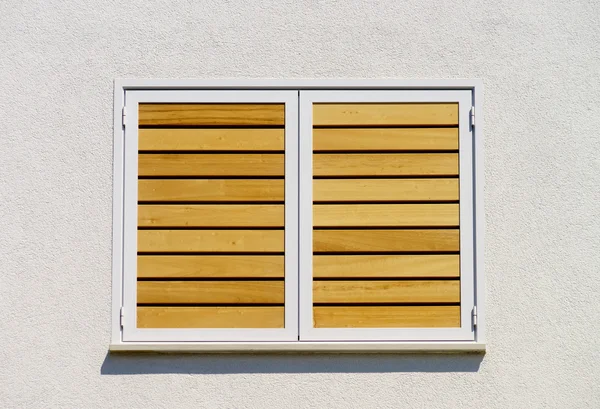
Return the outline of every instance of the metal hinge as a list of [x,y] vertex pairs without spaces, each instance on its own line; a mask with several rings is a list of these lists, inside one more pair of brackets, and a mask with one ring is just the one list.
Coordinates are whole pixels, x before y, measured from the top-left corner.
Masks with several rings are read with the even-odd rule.
[[123,328],[124,324],[124,309],[122,306],[120,309],[120,327]]
[[475,108],[476,107],[472,106],[470,112],[470,121],[471,127],[475,127]]
[[476,327],[477,325],[477,308],[475,305],[472,310],[472,317],[473,327]]
[[126,109],[124,106],[122,109],[122,126],[125,127],[126,123]]

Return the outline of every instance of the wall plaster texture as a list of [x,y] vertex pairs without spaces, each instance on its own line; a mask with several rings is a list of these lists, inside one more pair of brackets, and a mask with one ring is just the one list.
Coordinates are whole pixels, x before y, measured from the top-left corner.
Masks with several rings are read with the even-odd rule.
[[[600,408],[600,154],[600,4],[596,1],[502,0],[492,1],[300,1],[152,0],[148,1],[8,0],[0,1],[0,261],[0,408],[461,408]],[[313,78],[482,78],[485,85],[485,256],[488,354],[484,355],[108,355],[110,320],[113,78],[269,78],[290,79]]]

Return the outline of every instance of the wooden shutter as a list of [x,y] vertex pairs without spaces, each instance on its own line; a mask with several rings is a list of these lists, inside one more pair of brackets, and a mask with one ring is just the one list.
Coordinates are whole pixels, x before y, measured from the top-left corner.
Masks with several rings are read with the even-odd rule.
[[[463,329],[460,336],[471,332],[470,323],[461,322],[461,195],[460,138],[462,121],[463,133],[468,133],[468,110],[450,95],[438,101],[423,101],[429,94],[353,92],[345,102],[345,92],[307,92],[307,101],[301,104],[301,109],[310,111],[305,120],[312,116],[308,131],[312,137],[312,202],[310,208],[312,219],[312,256],[312,264],[310,329],[336,329],[322,332],[328,339],[403,339],[403,334],[419,338],[419,331],[393,331],[397,329]],[[311,330],[307,339],[321,339],[320,332]],[[410,101],[411,95],[417,96],[415,103]]]
[[122,264],[123,276],[122,341],[159,342],[232,341],[471,341],[475,339],[471,316],[475,303],[473,132],[470,124],[471,90],[269,91],[127,90],[125,94],[123,160],[114,162],[117,175],[123,162]]
[[[135,326],[143,330],[165,330],[166,339],[180,340],[182,332],[168,339],[169,330],[199,329],[198,335],[190,340],[245,340],[249,329],[283,329],[286,325],[286,183],[296,183],[286,179],[286,106],[284,102],[140,102],[137,106],[137,224]],[[258,339],[269,339],[270,333],[253,332]],[[288,322],[288,328],[297,333],[294,323]]]

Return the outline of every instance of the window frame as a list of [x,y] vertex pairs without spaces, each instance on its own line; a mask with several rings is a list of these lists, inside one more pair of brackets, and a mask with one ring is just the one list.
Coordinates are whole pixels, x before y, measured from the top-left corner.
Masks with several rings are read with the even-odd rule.
[[180,341],[289,341],[297,340],[298,315],[298,191],[297,187],[298,173],[298,155],[285,155],[285,276],[284,280],[285,302],[285,327],[281,329],[277,328],[185,329],[143,329],[137,327],[137,223],[138,201],[137,197],[138,171],[138,108],[141,103],[285,103],[285,152],[296,152],[298,143],[297,93],[292,91],[265,91],[255,90],[239,92],[232,90],[172,90],[134,90],[127,93],[125,126],[123,198],[123,311],[127,312],[123,317],[122,342],[149,341],[169,342]]
[[[469,116],[472,105],[471,93],[467,91],[450,90],[399,90],[353,91],[337,90],[313,91],[300,91],[299,118],[300,134],[300,195],[300,275],[299,279],[300,291],[299,307],[300,313],[300,340],[319,341],[393,341],[399,339],[410,341],[433,341],[437,340],[454,341],[475,341],[475,334],[471,316],[474,305],[473,282],[474,284],[473,247],[468,244],[474,241],[472,156],[468,154],[472,151],[471,129],[469,122]],[[460,288],[461,328],[313,328],[313,322],[313,198],[313,175],[312,162],[313,154],[312,131],[313,124],[312,117],[312,103],[445,103],[459,103],[460,207]]]
[[[485,351],[484,283],[482,258],[483,250],[483,150],[482,125],[483,83],[479,80],[248,80],[157,80],[117,79],[114,88],[113,237],[111,338],[110,351],[181,351],[228,352],[310,351],[367,352],[398,351],[414,352],[439,351]],[[136,113],[124,112],[125,93],[133,91],[165,90],[185,94],[191,91],[277,91],[350,91],[416,90],[445,90],[470,91],[473,110],[477,112],[477,121],[472,130],[473,224],[473,282],[471,286],[477,321],[472,338],[459,337],[452,339],[435,335],[430,337],[415,337],[403,340],[349,340],[345,338],[333,337],[290,339],[267,340],[263,335],[250,340],[246,337],[225,341],[212,340],[194,341],[179,338],[175,341],[158,339],[152,336],[131,340],[123,337],[122,319],[128,327],[135,318],[127,308],[121,308],[125,301],[123,276],[124,250],[124,205],[125,192],[123,180],[126,149],[125,130],[135,122]],[[288,306],[286,281],[286,312]],[[298,334],[299,328],[293,328],[294,334]],[[286,242],[286,259],[289,256]],[[466,315],[461,310],[461,320]],[[286,128],[286,152],[288,147]],[[287,218],[286,214],[286,238],[287,242]],[[286,179],[288,160],[286,156]],[[288,190],[286,186],[286,208]],[[126,120],[128,127],[122,126]]]

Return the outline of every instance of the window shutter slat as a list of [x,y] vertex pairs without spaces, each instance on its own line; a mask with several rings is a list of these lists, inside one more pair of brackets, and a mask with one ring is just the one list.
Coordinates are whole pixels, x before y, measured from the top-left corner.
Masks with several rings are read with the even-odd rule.
[[257,125],[284,126],[284,108],[282,104],[141,104],[139,112],[139,126],[231,126],[235,125],[240,126]]

